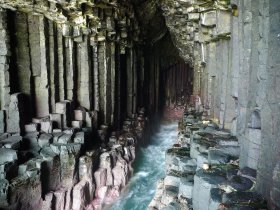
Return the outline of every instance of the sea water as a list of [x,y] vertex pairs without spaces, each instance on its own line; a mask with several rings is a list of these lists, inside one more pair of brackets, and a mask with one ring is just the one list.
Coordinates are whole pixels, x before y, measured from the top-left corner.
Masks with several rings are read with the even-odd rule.
[[148,147],[144,147],[139,149],[136,160],[134,166],[134,174],[129,181],[128,185],[122,193],[120,197],[109,209],[112,210],[146,210],[149,204],[154,196],[156,189],[156,184],[159,179],[165,177],[165,152],[170,146],[176,142],[178,124],[174,122],[175,123],[163,124],[161,125],[159,131],[151,137],[151,141]]

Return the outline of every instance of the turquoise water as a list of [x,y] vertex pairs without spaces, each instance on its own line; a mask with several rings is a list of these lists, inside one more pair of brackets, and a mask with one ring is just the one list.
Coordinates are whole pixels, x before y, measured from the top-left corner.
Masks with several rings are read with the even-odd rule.
[[146,210],[155,193],[156,187],[156,181],[165,176],[165,152],[171,145],[175,143],[177,135],[177,123],[171,123],[162,125],[157,133],[152,136],[151,140],[151,144],[146,148],[141,148],[137,154],[137,158],[134,167],[134,174],[129,183],[127,187],[124,191],[119,199],[115,202],[113,206],[108,209],[113,210]]

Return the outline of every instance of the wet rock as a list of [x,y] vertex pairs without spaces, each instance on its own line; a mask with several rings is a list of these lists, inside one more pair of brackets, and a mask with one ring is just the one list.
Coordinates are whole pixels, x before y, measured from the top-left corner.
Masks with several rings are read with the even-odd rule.
[[106,204],[108,205],[113,203],[120,195],[120,187],[118,186],[112,186],[108,188],[107,194],[105,199],[104,202],[105,206]]
[[103,186],[105,186],[107,177],[106,178],[107,174],[107,170],[103,168],[99,168],[96,172],[95,170],[94,177],[97,189]]
[[209,209],[210,210],[215,210],[219,209],[219,208],[222,203],[222,196],[224,192],[224,191],[218,188],[213,188],[212,190],[211,188],[210,194]]
[[182,195],[182,197],[191,199],[193,196],[193,189],[194,183],[188,179],[186,178],[181,178],[180,180],[179,191],[179,195],[177,196],[181,197]]
[[52,207],[52,202],[54,195],[53,197],[53,193],[48,193],[47,196],[46,194],[44,199],[41,199],[41,201],[39,207],[40,209],[45,210],[50,210]]
[[175,210],[180,209],[180,204],[175,201],[170,203],[169,204],[169,205],[160,209],[164,210]]
[[71,134],[63,134],[60,136],[59,137],[57,141],[58,143],[65,144],[73,142],[72,141],[72,139],[73,135]]
[[14,150],[18,150],[20,148],[21,142],[23,138],[22,137],[18,135],[13,135],[15,136],[11,136],[6,139],[0,141],[0,146],[1,144],[3,148],[13,149]]
[[97,128],[97,121],[98,115],[97,117],[97,112],[86,112],[86,119],[85,117],[86,127],[94,128],[93,127]]
[[53,135],[53,141],[54,143],[58,143],[59,138],[65,134],[66,133],[60,132],[55,133],[51,134]]
[[178,191],[179,191],[178,187],[172,186],[166,186],[165,184],[165,189],[164,189],[162,197],[161,202],[163,205],[168,205],[172,202],[176,201],[176,200],[178,196]]
[[208,154],[199,153],[197,156],[197,170],[201,169],[201,167],[202,169],[204,164],[209,164],[208,158]]
[[47,133],[52,133],[53,127],[52,121],[46,120],[48,121],[43,121],[40,123],[41,127],[41,131]]
[[172,176],[166,176],[164,180],[164,186],[171,186],[176,187],[178,188],[180,184],[180,177]]
[[25,132],[37,132],[39,128],[39,124],[37,123],[31,123],[26,125],[25,126]]
[[53,136],[49,134],[43,134],[45,133],[41,134],[38,140],[38,142],[39,146],[43,148],[43,147],[47,147],[51,144],[53,140]]
[[198,155],[201,153],[208,153],[209,148],[214,147],[216,144],[216,142],[212,140],[202,138],[198,137],[200,138],[194,138],[191,144],[190,155],[192,158],[197,159]]
[[0,181],[0,208],[3,208],[8,206],[8,195],[9,181],[3,178],[1,178]]
[[63,133],[70,135],[72,135],[76,133],[78,131],[76,130],[80,130],[76,128],[67,128],[63,130]]
[[240,155],[240,147],[238,146],[222,146],[218,145],[214,148],[219,150],[221,151],[225,154],[231,156],[233,160],[235,159],[239,159]]
[[238,175],[245,177],[253,181],[256,181],[257,173],[258,172],[254,169],[252,169],[248,167],[243,167],[245,168],[240,169],[238,173]]
[[210,149],[208,153],[208,160],[209,164],[213,165],[218,164],[222,164],[229,163],[231,159],[232,158],[228,155],[219,150],[214,149]]
[[[167,173],[171,170],[180,171],[178,172],[187,173],[194,172],[196,169],[197,165],[196,161],[189,157],[182,157],[183,151],[184,149],[180,149],[182,150],[177,150],[179,152],[171,156],[171,151],[167,152],[166,157],[166,169]],[[188,151],[190,151],[186,148],[184,148]],[[178,154],[179,156],[176,155]],[[180,151],[182,152],[180,153]],[[175,149],[174,150],[175,152]]]
[[129,175],[128,166],[125,160],[120,158],[119,157],[116,163],[116,166],[112,169],[112,173],[114,178],[113,183],[116,186],[120,186],[122,188],[127,184],[128,180],[129,177],[127,176]]
[[247,209],[254,208],[265,208],[265,204],[263,198],[258,194],[254,192],[231,192],[233,193],[223,194],[222,199],[223,204],[225,204],[225,206],[228,206],[233,209],[238,209],[245,208],[243,209],[249,208]]
[[83,125],[83,121],[79,121],[75,120],[77,121],[72,121],[71,126],[72,124],[72,127],[81,129]]
[[34,209],[40,203],[41,195],[41,191],[40,176],[37,176],[39,175],[34,173],[29,177],[26,173],[26,175],[16,177],[15,179],[11,180],[10,187],[10,194],[9,199],[10,197],[9,203],[13,204],[17,204],[23,208],[30,209]]
[[246,191],[250,190],[253,186],[253,182],[250,179],[240,176],[237,175],[230,178],[230,179],[225,182],[220,184],[219,187],[220,188],[227,192],[238,191]]
[[85,180],[83,180],[74,186],[73,191],[73,202],[72,209],[75,210],[83,210],[85,206],[87,206],[90,202],[90,192],[89,183]]
[[6,139],[12,135],[8,133],[2,133],[4,134],[0,134],[0,141]]
[[74,143],[79,143],[84,144],[85,142],[85,133],[83,132],[77,132],[74,137]]
[[107,152],[105,152],[101,154],[100,157],[100,168],[111,168],[111,161],[110,154]]
[[210,193],[211,189],[217,187],[218,185],[226,180],[226,175],[224,171],[220,169],[212,169],[205,171],[203,169],[199,169],[201,170],[198,170],[194,177],[193,201],[194,210],[195,209],[199,209],[203,210],[208,208],[210,197]]
[[17,160],[18,156],[17,157],[17,152],[15,150],[6,148],[0,148],[0,163],[1,165],[8,162],[12,162]]
[[60,189],[58,190],[53,193],[54,197],[53,205],[55,209],[63,210],[64,209],[65,199],[65,193],[66,193],[64,189]]

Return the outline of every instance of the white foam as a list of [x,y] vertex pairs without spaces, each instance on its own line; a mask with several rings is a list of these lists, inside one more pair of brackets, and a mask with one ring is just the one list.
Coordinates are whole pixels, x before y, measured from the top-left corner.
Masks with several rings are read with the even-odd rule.
[[109,210],[145,210],[152,199],[155,193],[156,187],[156,183],[159,179],[163,177],[165,173],[164,169],[165,161],[165,152],[170,146],[176,142],[177,132],[177,123],[173,123],[168,125],[166,124],[161,126],[158,133],[154,134],[151,138],[151,145],[145,148],[141,148],[139,155],[142,157],[137,156],[138,164],[136,159],[137,166],[135,169],[135,173],[129,183],[128,188],[127,186],[128,191],[123,193],[120,198]]

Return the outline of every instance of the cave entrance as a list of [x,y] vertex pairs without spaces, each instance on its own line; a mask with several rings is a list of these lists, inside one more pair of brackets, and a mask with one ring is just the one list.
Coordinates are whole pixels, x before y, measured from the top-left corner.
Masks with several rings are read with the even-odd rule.
[[164,117],[168,119],[180,119],[182,116],[187,104],[190,100],[192,94],[193,86],[193,71],[191,67],[183,61],[180,61],[170,66],[164,70],[164,76],[162,86],[162,92],[164,93],[163,97],[164,101],[162,101],[162,105]]
[[[193,70],[192,66],[187,63],[183,60],[179,54],[178,49],[174,46],[172,38],[168,31],[157,43],[155,43],[152,47],[148,49],[150,53],[146,53],[149,59],[145,59],[150,62],[147,65],[146,70],[149,77],[148,85],[149,89],[149,95],[150,101],[154,101],[154,106],[149,109],[151,110],[155,107],[157,111],[167,119],[172,119],[176,120],[181,118],[183,114],[185,108],[190,99],[193,92]],[[152,103],[146,106],[151,106]]]
[[189,101],[190,97],[192,94],[192,78],[193,76],[191,67],[187,64],[183,62],[179,62],[175,64],[166,69],[164,75],[164,81],[165,105],[168,106],[184,106]]

